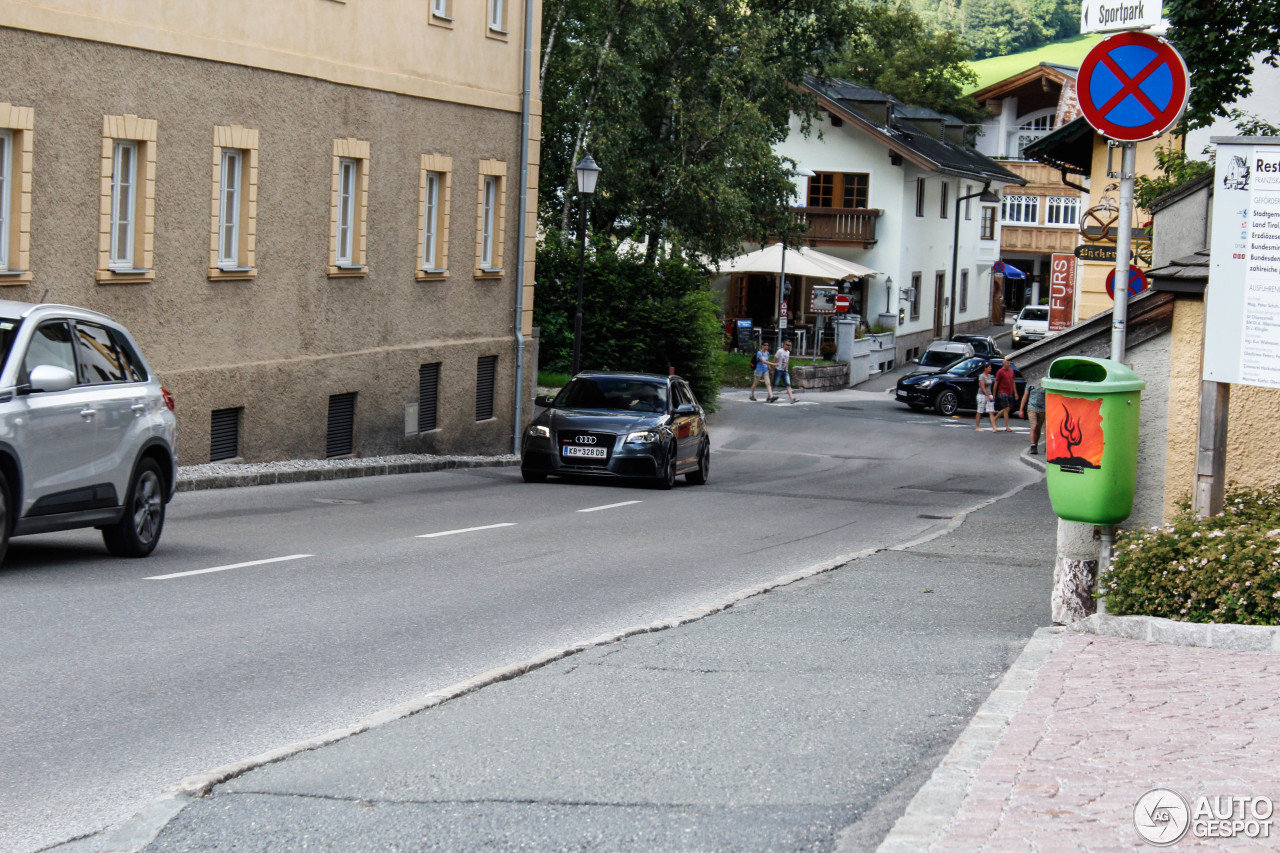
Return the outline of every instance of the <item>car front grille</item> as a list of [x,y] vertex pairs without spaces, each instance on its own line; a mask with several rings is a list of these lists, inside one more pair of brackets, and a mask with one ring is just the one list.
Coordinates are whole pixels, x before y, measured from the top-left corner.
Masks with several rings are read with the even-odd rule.
[[612,454],[616,436],[610,433],[576,430],[559,432],[557,446],[561,465],[569,467],[596,468],[607,466]]

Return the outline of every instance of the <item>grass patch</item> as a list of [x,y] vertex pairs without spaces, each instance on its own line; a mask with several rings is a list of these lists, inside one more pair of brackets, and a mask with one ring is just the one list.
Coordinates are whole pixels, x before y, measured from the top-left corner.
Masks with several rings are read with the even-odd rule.
[[558,389],[567,384],[571,378],[569,374],[549,371],[539,370],[538,375],[537,383],[539,387]]
[[1033,50],[1001,57],[993,57],[969,63],[977,75],[977,82],[967,93],[981,89],[1025,71],[1042,63],[1055,64],[1078,68],[1089,50],[1104,38],[1106,34],[1088,34],[1065,39]]
[[747,354],[735,352],[725,353],[723,364],[723,375],[721,384],[730,387],[749,387],[752,381],[753,371],[751,364],[752,354]]

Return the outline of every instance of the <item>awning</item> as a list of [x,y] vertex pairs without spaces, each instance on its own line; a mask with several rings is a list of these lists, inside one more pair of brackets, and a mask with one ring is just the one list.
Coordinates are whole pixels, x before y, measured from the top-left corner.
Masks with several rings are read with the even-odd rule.
[[1026,274],[1015,266],[1003,261],[997,261],[992,268],[992,272],[996,274],[1002,274],[1006,279],[1015,280],[1022,280],[1026,278]]
[[[785,249],[785,272],[789,275],[835,280],[877,275],[879,271],[806,247]],[[721,263],[719,269],[722,274],[747,273],[780,274],[783,270],[783,246],[776,243]]]

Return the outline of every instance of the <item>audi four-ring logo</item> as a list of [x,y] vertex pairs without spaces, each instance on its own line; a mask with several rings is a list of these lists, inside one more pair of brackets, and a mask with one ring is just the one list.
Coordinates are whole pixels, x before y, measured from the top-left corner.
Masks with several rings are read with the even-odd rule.
[[595,436],[587,435],[576,435],[574,441],[579,444],[594,444],[598,441]]

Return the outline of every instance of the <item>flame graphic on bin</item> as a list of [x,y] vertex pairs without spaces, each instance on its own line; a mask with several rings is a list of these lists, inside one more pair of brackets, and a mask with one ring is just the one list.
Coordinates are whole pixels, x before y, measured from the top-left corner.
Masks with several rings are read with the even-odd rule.
[[1050,395],[1046,413],[1047,462],[1061,466],[1100,468],[1104,449],[1104,434],[1102,428],[1101,399],[1081,399]]

